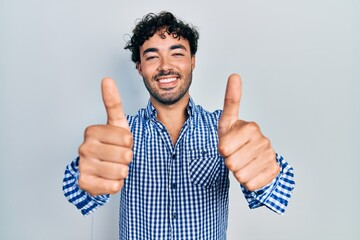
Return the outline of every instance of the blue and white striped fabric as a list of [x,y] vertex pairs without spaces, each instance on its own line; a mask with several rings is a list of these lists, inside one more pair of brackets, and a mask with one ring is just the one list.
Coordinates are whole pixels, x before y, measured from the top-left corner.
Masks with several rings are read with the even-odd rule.
[[[141,109],[136,116],[128,116],[129,125],[134,138],[134,157],[129,167],[129,174],[121,191],[120,204],[120,239],[226,239],[226,235],[228,216],[229,171],[224,164],[224,160],[219,154],[217,149],[218,141],[217,125],[221,114],[220,110],[210,113],[198,105],[197,107],[191,98],[187,109],[189,116],[181,131],[180,135],[175,145],[173,145],[170,137],[164,126],[156,120],[156,111],[149,101],[147,109]],[[278,155],[277,160],[281,167],[281,172],[274,181],[265,187],[255,192],[251,192],[242,187],[250,208],[265,206],[280,214],[284,213],[294,185],[293,169]],[[85,215],[89,214],[109,200],[109,195],[93,197],[79,188],[77,184],[78,174],[78,159],[75,159],[66,169],[63,184],[64,195]]]

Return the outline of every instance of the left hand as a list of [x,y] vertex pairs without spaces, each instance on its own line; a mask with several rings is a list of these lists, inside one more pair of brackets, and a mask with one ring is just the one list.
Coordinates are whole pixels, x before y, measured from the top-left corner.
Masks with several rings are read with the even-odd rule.
[[278,175],[280,168],[276,161],[276,155],[272,147],[269,139],[262,134],[258,125],[254,122],[247,122],[239,119],[238,116],[242,91],[242,84],[240,76],[236,74],[232,74],[228,79],[224,103],[223,113],[219,121],[218,129],[219,141],[218,148],[219,152],[225,159],[225,164],[230,171],[232,171],[236,179],[245,187],[250,191],[254,191],[267,185]]

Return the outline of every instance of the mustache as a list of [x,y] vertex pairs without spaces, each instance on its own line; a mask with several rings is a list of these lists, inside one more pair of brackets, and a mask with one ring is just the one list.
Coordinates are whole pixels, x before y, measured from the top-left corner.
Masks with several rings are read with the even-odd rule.
[[153,78],[154,79],[156,79],[160,77],[172,75],[175,75],[180,78],[181,76],[181,74],[177,72],[173,71],[160,71],[160,72],[156,74]]

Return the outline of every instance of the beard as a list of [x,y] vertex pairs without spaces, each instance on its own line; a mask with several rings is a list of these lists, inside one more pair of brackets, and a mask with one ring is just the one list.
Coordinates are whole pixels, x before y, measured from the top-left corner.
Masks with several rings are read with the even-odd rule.
[[[180,74],[176,72],[161,72],[153,77],[152,80],[148,80],[143,77],[143,80],[144,84],[148,91],[151,96],[160,103],[166,105],[171,105],[176,103],[183,98],[183,97],[188,91],[191,85],[192,81],[192,71],[184,77]],[[181,85],[177,91],[175,92],[166,92],[162,94],[156,89],[151,86],[151,81],[156,81],[155,79],[158,77],[162,76],[166,76],[168,75],[177,75],[180,80]]]

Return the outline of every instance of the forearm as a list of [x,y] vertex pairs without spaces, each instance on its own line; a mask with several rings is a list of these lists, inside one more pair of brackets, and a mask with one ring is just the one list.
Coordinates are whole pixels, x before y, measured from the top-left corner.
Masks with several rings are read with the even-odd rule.
[[87,215],[95,211],[99,207],[109,201],[110,195],[91,196],[90,194],[83,190],[78,186],[78,179],[79,175],[78,164],[79,158],[76,158],[66,167],[63,180],[63,190],[64,194],[68,201],[76,206],[80,210],[83,215]]

